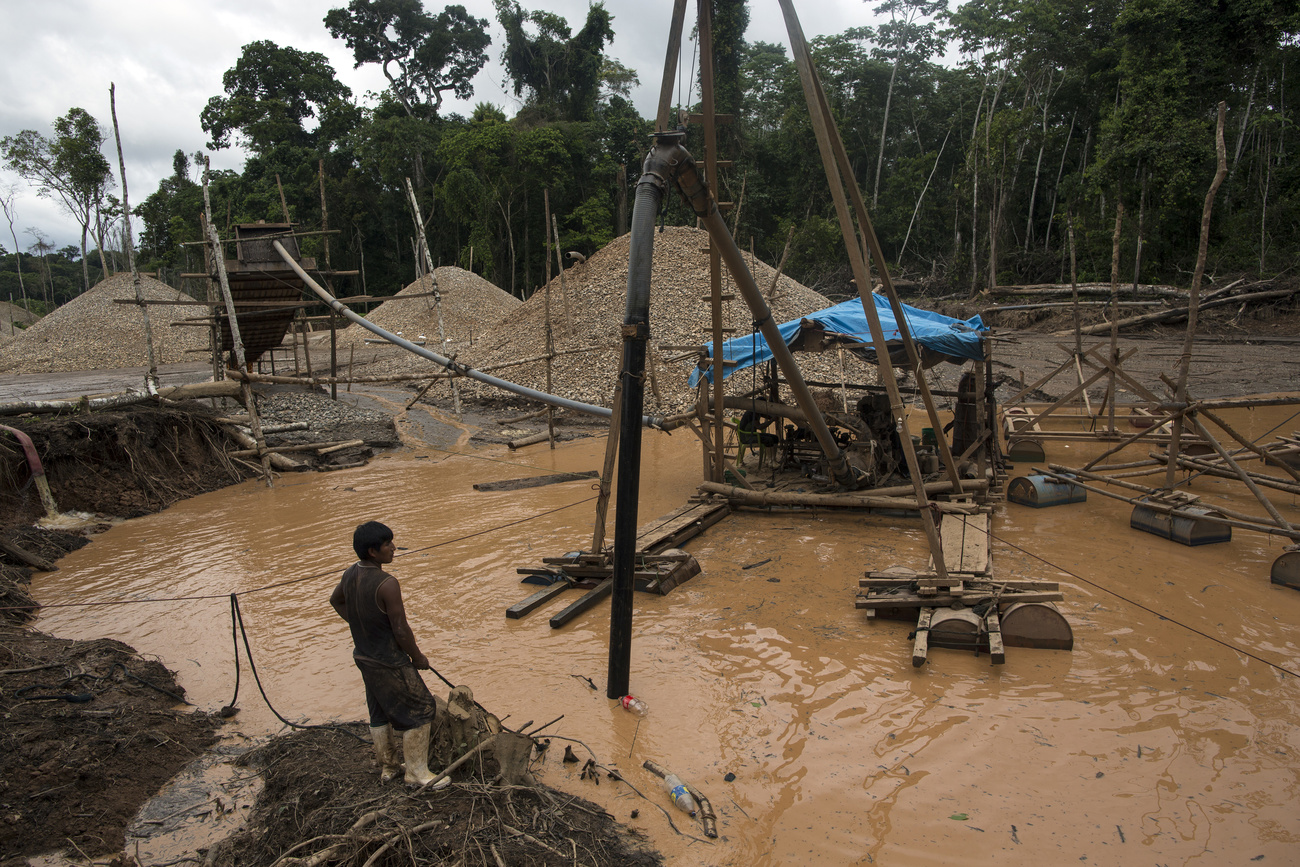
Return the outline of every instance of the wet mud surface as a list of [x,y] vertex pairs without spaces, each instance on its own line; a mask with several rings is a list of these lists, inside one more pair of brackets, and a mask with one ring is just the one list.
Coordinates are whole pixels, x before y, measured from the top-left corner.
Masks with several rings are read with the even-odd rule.
[[140,657],[127,645],[108,639],[76,641],[29,634],[13,626],[0,627],[0,660],[4,667],[0,687],[0,780],[0,864],[23,864],[22,857],[66,849],[97,857],[123,851],[124,830],[144,802],[212,743],[214,725],[205,714],[177,708],[184,691],[160,662]]
[[[477,482],[599,468],[605,440],[596,436],[550,451],[409,445],[360,469],[287,478],[273,490],[249,481],[115,527],[61,561],[61,572],[36,576],[35,595],[44,602],[133,601],[122,608],[47,608],[37,626],[62,636],[111,636],[164,659],[202,709],[216,710],[228,702],[235,683],[228,594],[238,592],[262,682],[277,711],[296,721],[354,721],[365,713],[346,630],[324,601],[351,556],[346,543],[355,523],[376,517],[394,528],[401,551],[391,570],[402,579],[415,632],[439,673],[470,685],[487,708],[516,720],[565,718],[548,732],[578,740],[628,781],[595,783],[549,750],[538,770],[542,782],[585,797],[651,838],[672,864],[886,863],[1287,863],[1300,843],[1300,726],[1300,594],[1267,581],[1280,541],[1241,531],[1227,544],[1190,549],[1128,528],[1130,506],[1101,498],[1052,510],[1005,505],[993,515],[994,561],[998,577],[1060,580],[1076,644],[1073,652],[1010,648],[1004,667],[965,652],[935,649],[925,667],[913,669],[907,624],[869,622],[852,605],[861,573],[898,564],[920,569],[928,555],[916,518],[795,512],[737,513],[686,546],[704,572],[665,597],[637,595],[631,688],[652,710],[640,721],[604,697],[609,607],[600,605],[563,629],[550,630],[545,619],[576,596],[576,590],[522,620],[506,620],[504,609],[533,591],[514,570],[589,544],[594,492],[582,482],[509,492],[475,492]],[[682,436],[648,435],[643,456],[642,521],[685,503],[699,479],[699,448]],[[709,842],[689,817],[652,808],[631,787],[673,810],[642,761],[662,764],[710,796],[722,836]],[[249,697],[231,730],[256,738],[281,728],[260,699]],[[1202,478],[1191,489],[1245,512],[1253,508],[1230,483]],[[1287,419],[1274,409],[1238,413],[1232,421],[1254,437]],[[1052,442],[1049,461],[1080,464],[1095,446]],[[1283,514],[1300,521],[1295,502],[1278,498]]]

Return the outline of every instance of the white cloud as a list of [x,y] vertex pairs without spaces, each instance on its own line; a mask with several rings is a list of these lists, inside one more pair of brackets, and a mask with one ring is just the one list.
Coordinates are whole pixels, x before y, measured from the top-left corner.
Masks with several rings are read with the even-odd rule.
[[[346,45],[330,37],[322,22],[327,11],[347,0],[225,0],[213,5],[173,0],[46,0],[0,0],[6,33],[5,63],[0,68],[0,137],[31,128],[51,136],[53,121],[74,106],[86,109],[104,125],[109,137],[105,152],[116,173],[117,157],[112,138],[108,88],[114,81],[132,205],[140,203],[171,170],[172,154],[178,149],[192,154],[207,142],[198,118],[208,98],[222,93],[221,77],[236,61],[244,44],[263,39],[325,54],[358,99],[385,86],[386,82],[374,65],[355,69]],[[642,84],[632,95],[643,116],[654,115],[672,5],[669,1],[607,0],[616,37],[607,52],[638,73]],[[475,95],[467,102],[449,104],[444,111],[468,113],[476,102],[493,102],[513,112],[518,102],[501,86],[505,75],[497,62],[502,39],[490,0],[460,0],[474,16],[487,19],[494,43],[489,49],[490,63],[475,80]],[[60,247],[80,241],[76,222],[13,176],[0,174],[0,183],[17,182],[20,186],[16,227],[25,246],[24,228],[37,225]],[[797,3],[807,37],[871,23],[870,5],[856,0],[803,0]],[[746,37],[749,41],[787,42],[777,0],[750,0],[751,22]],[[524,9],[545,8],[566,18],[575,31],[582,26],[589,5],[585,0],[522,1]],[[234,150],[212,153],[213,167],[240,169],[244,156]],[[4,225],[0,238],[6,249],[13,244]],[[425,7],[436,12],[444,5],[436,0]]]

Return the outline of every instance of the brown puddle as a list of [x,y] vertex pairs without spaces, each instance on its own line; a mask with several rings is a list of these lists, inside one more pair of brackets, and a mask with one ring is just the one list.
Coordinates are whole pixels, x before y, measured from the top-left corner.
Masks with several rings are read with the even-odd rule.
[[[852,605],[861,573],[897,564],[923,569],[927,555],[917,519],[808,513],[737,513],[688,545],[704,572],[665,597],[637,594],[631,687],[652,709],[641,723],[605,698],[608,604],[555,631],[546,622],[576,591],[520,621],[505,619],[504,609],[531,592],[514,570],[590,544],[594,490],[579,482],[511,492],[477,493],[472,484],[551,471],[599,469],[605,439],[461,456],[418,447],[351,471],[286,478],[272,491],[253,482],[193,499],[110,530],[33,583],[43,603],[206,596],[210,599],[105,607],[46,608],[37,626],[60,636],[118,638],[174,668],[195,704],[213,712],[230,702],[235,685],[229,594],[237,591],[262,683],[277,709],[294,722],[360,719],[365,707],[346,629],[325,600],[350,560],[350,530],[363,519],[378,518],[393,527],[402,550],[390,570],[402,578],[411,622],[435,668],[514,724],[566,716],[546,733],[578,739],[672,816],[693,839],[675,834],[659,811],[611,779],[596,787],[551,753],[540,775],[545,782],[603,803],[617,818],[647,830],[673,864],[1031,864],[1074,862],[1138,864],[1294,863],[1300,832],[1300,684],[1233,647],[1300,672],[1300,594],[1267,580],[1283,541],[1236,529],[1231,543],[1190,548],[1128,528],[1131,506],[1090,493],[1088,503],[1038,510],[1007,504],[994,515],[996,575],[1062,581],[1074,652],[1008,648],[1004,667],[962,651],[934,649],[923,669],[912,669],[908,624],[869,621]],[[684,504],[698,482],[701,457],[693,437],[657,435],[646,436],[640,520],[644,522]],[[639,766],[647,758],[666,766],[711,797],[723,838],[709,842]],[[259,697],[244,659],[236,730],[255,736],[281,728]],[[1207,500],[1262,514],[1237,484],[1201,477],[1190,488]],[[1230,416],[1243,432],[1256,437],[1291,414],[1283,407]],[[1049,461],[1078,465],[1101,449],[1095,445],[1048,443]],[[1300,522],[1295,498],[1273,492],[1284,517]],[[1146,457],[1143,446],[1124,452],[1124,461]]]

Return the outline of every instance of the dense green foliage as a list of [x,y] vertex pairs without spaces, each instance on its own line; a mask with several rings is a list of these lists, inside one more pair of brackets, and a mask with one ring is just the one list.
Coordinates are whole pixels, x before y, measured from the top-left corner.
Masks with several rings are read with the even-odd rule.
[[[1290,0],[972,0],[948,8],[942,0],[879,0],[875,25],[813,40],[820,75],[891,267],[964,293],[994,284],[1068,280],[1067,217],[1074,225],[1081,279],[1110,279],[1115,223],[1119,220],[1121,280],[1186,282],[1194,262],[1204,196],[1213,175],[1216,105],[1226,101],[1228,177],[1215,204],[1208,271],[1277,273],[1300,265],[1300,165],[1294,160],[1300,13]],[[391,86],[372,103],[359,105],[322,56],[261,41],[246,46],[201,117],[213,148],[239,141],[250,154],[242,173],[214,173],[211,182],[216,223],[282,219],[281,186],[291,219],[310,229],[326,223],[320,200],[323,179],[334,268],[364,268],[367,292],[387,295],[414,279],[413,226],[403,189],[406,177],[416,186],[436,263],[466,266],[523,297],[545,278],[543,190],[556,214],[564,249],[591,254],[622,229],[653,121],[641,118],[626,98],[637,75],[604,53],[619,23],[604,4],[593,3],[579,31],[555,13],[496,0],[502,64],[522,107],[514,117],[483,103],[468,118],[441,111],[446,93],[464,98],[489,49],[488,27],[455,5],[433,15],[416,0],[353,0],[325,16],[325,28],[352,48],[356,64],[378,64]],[[739,202],[738,242],[774,263],[790,245],[787,272],[833,296],[847,292],[848,269],[797,72],[783,46],[744,40],[751,7],[742,0],[714,0],[716,109],[735,117],[720,135],[720,156],[735,162],[717,181],[718,199]],[[201,167],[178,152],[174,172],[137,209],[143,268],[186,268],[183,242],[198,239]],[[668,222],[693,223],[693,216],[674,200],[664,214]],[[676,99],[698,111],[699,83]],[[703,139],[693,126],[687,146],[702,159]],[[320,236],[307,244],[307,254],[325,255]]]

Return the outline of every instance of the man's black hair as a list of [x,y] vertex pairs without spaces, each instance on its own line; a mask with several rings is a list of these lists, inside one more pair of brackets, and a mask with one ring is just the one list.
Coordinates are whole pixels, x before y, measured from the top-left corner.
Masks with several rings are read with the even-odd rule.
[[394,535],[390,528],[378,521],[369,521],[358,526],[354,532],[353,541],[353,548],[359,559],[365,560],[370,559],[370,550],[380,548],[384,543],[393,539]]

